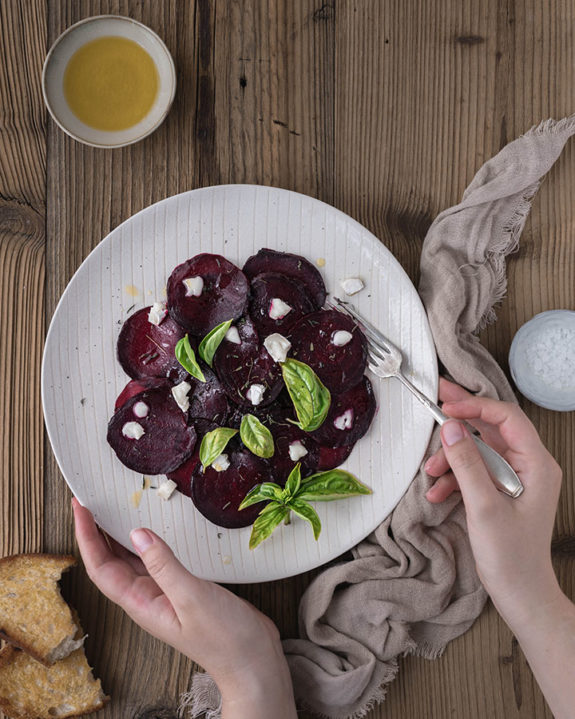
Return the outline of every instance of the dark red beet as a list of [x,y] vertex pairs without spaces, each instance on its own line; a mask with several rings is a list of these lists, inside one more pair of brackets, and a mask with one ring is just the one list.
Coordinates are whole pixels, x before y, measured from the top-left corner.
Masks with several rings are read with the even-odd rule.
[[265,406],[275,399],[283,387],[283,381],[280,367],[270,356],[264,346],[260,345],[258,333],[249,317],[245,317],[236,322],[241,344],[232,343],[225,339],[220,345],[214,357],[213,364],[214,369],[228,396],[232,401],[243,407],[253,407],[251,401],[245,396],[252,384],[262,384],[265,388],[263,398],[259,406]]
[[[319,460],[319,445],[314,441],[309,433],[305,432],[295,425],[287,421],[287,417],[295,419],[294,413],[274,412],[275,417],[259,418],[270,430],[274,440],[274,455],[267,460],[270,465],[274,482],[283,485],[296,464],[300,461],[302,478],[316,471]],[[297,441],[301,442],[308,453],[300,459],[292,460],[289,453],[290,444]]]
[[[167,386],[147,390],[129,399],[112,417],[108,425],[107,440],[125,466],[137,472],[145,474],[167,474],[181,465],[193,452],[196,440],[196,430],[187,424],[187,417],[178,406],[172,396],[170,390]],[[131,439],[124,436],[122,430],[127,422],[136,422],[141,425],[145,433],[138,439]],[[146,417],[137,417],[134,412],[134,406],[139,402],[143,402],[150,408]]]
[[[201,337],[205,336],[209,331],[222,322],[240,317],[246,308],[248,299],[248,282],[244,274],[235,265],[219,255],[203,253],[195,256],[176,267],[170,276],[167,285],[168,305],[170,314],[173,319],[192,334]],[[184,280],[193,277],[201,277],[204,283],[200,296],[188,296]]]
[[[315,307],[313,300],[309,295],[306,286],[297,280],[275,273],[263,273],[254,277],[251,282],[251,297],[249,305],[249,313],[260,336],[264,338],[268,335],[274,333],[286,334],[294,323],[303,316],[313,311]],[[269,315],[272,302],[277,297],[291,307],[290,311],[282,318],[272,319]]]
[[199,452],[201,445],[201,441],[206,432],[213,430],[219,425],[204,419],[198,419],[193,422],[197,435],[197,439],[194,451],[191,457],[176,469],[171,472],[167,473],[167,477],[178,484],[178,490],[187,496],[191,498],[191,482],[193,473],[200,463]]
[[319,309],[324,305],[326,297],[326,288],[320,272],[306,259],[298,255],[286,253],[264,248],[247,260],[243,268],[243,272],[250,280],[262,273],[276,273],[297,280],[306,286],[314,303],[314,309]]
[[204,383],[199,380],[192,377],[188,376],[187,381],[192,385],[192,389],[187,396],[190,398],[189,418],[192,423],[195,418],[200,418],[210,420],[219,424],[224,424],[229,409],[228,399],[225,390],[213,371],[205,364],[201,362],[201,368],[207,381]]
[[167,377],[175,381],[181,381],[187,374],[175,358],[175,347],[178,341],[185,335],[185,331],[167,315],[157,327],[148,321],[149,306],[136,312],[125,321],[119,335],[117,345],[117,357],[125,372],[134,379],[140,379],[146,377]]
[[317,471],[324,471],[338,467],[347,459],[353,450],[354,444],[340,447],[333,447],[322,445],[318,445],[319,451],[319,459],[317,469]]
[[[376,404],[371,383],[365,376],[362,381],[346,392],[340,395],[332,395],[332,402],[327,416],[323,424],[311,434],[316,441],[323,445],[331,447],[338,447],[352,445],[366,433],[375,414]],[[345,428],[338,428],[334,422],[340,423],[347,419]]]
[[[335,310],[322,310],[305,316],[294,325],[288,335],[292,344],[291,356],[311,366],[325,386],[332,392],[339,394],[345,392],[360,381],[366,368],[367,358],[366,340],[362,332],[352,319]],[[341,330],[352,333],[352,339],[343,346],[335,346],[332,340],[334,333]]]
[[265,461],[255,456],[246,449],[231,449],[229,444],[226,450],[230,463],[229,469],[219,472],[209,466],[203,472],[201,465],[193,472],[191,491],[193,501],[196,507],[208,520],[221,527],[237,528],[251,525],[265,504],[259,503],[240,511],[238,507],[248,492],[257,484],[272,481],[270,470]]
[[138,394],[148,389],[168,384],[167,380],[158,378],[146,378],[130,380],[117,398],[115,404],[114,411],[117,411],[128,400]]

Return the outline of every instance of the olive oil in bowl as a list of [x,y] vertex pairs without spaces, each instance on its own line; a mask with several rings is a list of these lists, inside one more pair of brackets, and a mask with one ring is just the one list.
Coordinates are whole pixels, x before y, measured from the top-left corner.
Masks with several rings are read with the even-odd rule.
[[72,112],[86,125],[103,131],[115,131],[124,130],[137,124],[149,113],[157,96],[159,83],[157,69],[151,56],[135,41],[119,36],[109,36],[95,39],[80,47],[69,60],[64,75],[64,95]]

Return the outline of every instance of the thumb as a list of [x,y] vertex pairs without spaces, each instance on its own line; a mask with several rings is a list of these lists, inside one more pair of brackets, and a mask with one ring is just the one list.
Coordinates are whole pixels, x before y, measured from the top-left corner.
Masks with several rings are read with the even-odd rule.
[[448,420],[441,427],[441,439],[446,458],[458,482],[468,512],[490,504],[495,500],[498,494],[473,438],[463,423],[456,420]]
[[131,531],[130,538],[133,545],[143,562],[150,576],[169,599],[175,607],[181,606],[190,600],[193,592],[197,591],[197,586],[200,580],[193,576],[178,560],[171,549],[158,535],[146,528],[141,528]]

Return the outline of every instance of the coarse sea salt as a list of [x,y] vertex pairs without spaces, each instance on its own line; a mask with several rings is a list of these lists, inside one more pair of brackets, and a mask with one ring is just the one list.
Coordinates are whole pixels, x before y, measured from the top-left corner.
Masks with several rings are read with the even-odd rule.
[[575,386],[575,330],[569,327],[549,326],[542,330],[536,340],[531,342],[528,350],[524,353],[527,365],[531,371],[541,382],[557,390],[573,390]]

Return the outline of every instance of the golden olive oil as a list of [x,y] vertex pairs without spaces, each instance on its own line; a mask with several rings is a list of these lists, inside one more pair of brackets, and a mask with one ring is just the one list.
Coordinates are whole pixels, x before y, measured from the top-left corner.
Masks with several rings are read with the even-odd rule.
[[154,104],[158,91],[159,81],[157,68],[150,55],[134,41],[118,36],[107,36],[90,41],[77,50],[69,61],[64,74],[64,95],[71,110],[82,122],[95,129],[107,131],[119,131],[134,126],[146,116]]

